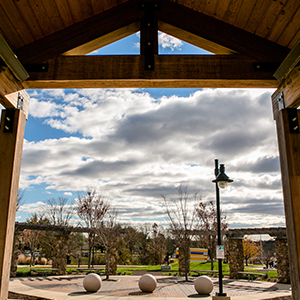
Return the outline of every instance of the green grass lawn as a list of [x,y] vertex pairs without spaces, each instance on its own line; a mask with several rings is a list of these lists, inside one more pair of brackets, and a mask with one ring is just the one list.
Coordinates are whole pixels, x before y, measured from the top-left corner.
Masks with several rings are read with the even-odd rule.
[[[151,265],[147,266],[134,266],[118,268],[117,270],[117,274],[126,274],[128,275],[133,274],[134,270],[157,271],[161,271],[161,265]],[[211,270],[211,263],[199,262],[201,263],[195,262],[190,262],[190,270]],[[18,266],[17,272],[17,276],[30,276],[30,268],[26,266]],[[244,271],[249,272],[253,272],[258,273],[256,272],[266,273],[266,271],[258,269],[245,267]],[[224,263],[222,265],[223,275],[229,275],[229,265]],[[267,272],[269,278],[277,278],[277,270]],[[178,263],[171,264],[171,271],[178,272]],[[75,265],[74,268],[67,268],[67,273],[77,272]],[[213,270],[218,270],[218,262],[213,262]],[[92,271],[101,274],[105,271]],[[43,268],[51,268],[51,266],[43,266]],[[199,274],[191,272],[191,275],[199,275]],[[163,274],[167,274],[171,273],[167,271]],[[32,267],[32,269],[34,268],[36,267]]]

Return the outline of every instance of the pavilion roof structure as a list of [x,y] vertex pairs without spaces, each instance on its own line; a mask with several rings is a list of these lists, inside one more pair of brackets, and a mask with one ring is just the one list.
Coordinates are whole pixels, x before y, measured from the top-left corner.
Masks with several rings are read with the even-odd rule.
[[[300,38],[300,4],[298,0],[249,0],[245,1],[239,0],[210,1],[200,0],[116,0],[106,1],[84,0],[45,0],[39,1],[17,0],[2,0],[0,6],[0,33],[30,75],[25,81],[16,80],[9,70],[0,73],[0,102],[6,107],[16,107],[16,98],[14,92],[32,88],[100,88],[145,87],[219,87],[242,88],[248,87],[265,88],[277,88],[278,82],[273,75]],[[157,30],[166,33],[211,52],[216,55],[159,55],[157,48]],[[139,31],[141,32],[141,55],[99,56],[86,56],[86,54]],[[24,91],[21,96],[27,97]]]
[[[30,99],[25,89],[82,88],[240,88],[276,88],[272,96],[273,116],[276,121],[287,229],[268,230],[270,234],[288,235],[289,257],[293,270],[290,274],[294,299],[300,299],[300,204],[299,200],[300,190],[300,134],[299,126],[300,112],[297,108],[300,104],[300,0],[0,0],[0,102],[6,109],[2,111],[0,138],[1,151],[0,170],[1,225],[0,236],[0,299],[7,298],[12,244],[25,126]],[[158,49],[158,30],[210,52],[210,55],[160,55]],[[86,55],[96,50],[140,31],[140,55]],[[244,230],[232,232],[232,238],[249,233]],[[253,229],[251,234],[263,234],[263,230]]]

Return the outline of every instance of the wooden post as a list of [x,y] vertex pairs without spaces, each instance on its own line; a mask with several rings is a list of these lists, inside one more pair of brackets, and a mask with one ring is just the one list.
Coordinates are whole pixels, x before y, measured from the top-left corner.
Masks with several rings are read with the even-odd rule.
[[[277,129],[278,141],[280,156],[284,202],[286,220],[290,268],[290,273],[292,288],[293,300],[299,299],[300,295],[300,133],[290,133],[290,128],[288,112],[288,109],[283,109],[278,111],[274,110],[274,117],[276,121]],[[296,114],[300,120],[300,112],[296,110]]]
[[8,290],[12,249],[14,233],[14,228],[19,181],[23,144],[26,116],[21,110],[7,109],[2,112],[0,132],[0,201],[1,205],[0,216],[0,273],[1,277],[0,286],[0,299],[7,299],[8,295]]
[[141,21],[140,38],[140,54],[142,55],[144,64],[144,70],[153,71],[155,68],[154,64],[155,62],[155,57],[158,53],[158,28],[157,19],[155,15],[155,10],[159,9],[157,3],[145,1],[140,4],[141,7],[144,11],[144,16]]

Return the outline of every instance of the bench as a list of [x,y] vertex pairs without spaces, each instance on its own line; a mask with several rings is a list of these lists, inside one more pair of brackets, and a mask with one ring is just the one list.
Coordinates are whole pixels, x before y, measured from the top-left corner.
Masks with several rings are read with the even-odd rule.
[[55,268],[30,268],[30,273],[34,272],[42,274],[42,276],[46,276],[53,273],[57,271],[59,271],[59,269]]
[[242,272],[238,272],[238,274],[244,275],[249,278],[250,281],[252,281],[258,277],[267,277],[267,274],[266,273],[262,273],[248,272],[244,272],[240,271]]
[[198,273],[210,273],[215,274],[219,272],[216,270],[191,270],[190,273],[192,272],[200,274]]
[[76,270],[81,271],[102,271],[106,269],[104,268],[76,268]]
[[169,265],[161,265],[161,270],[163,271],[167,270],[171,270],[171,266]]

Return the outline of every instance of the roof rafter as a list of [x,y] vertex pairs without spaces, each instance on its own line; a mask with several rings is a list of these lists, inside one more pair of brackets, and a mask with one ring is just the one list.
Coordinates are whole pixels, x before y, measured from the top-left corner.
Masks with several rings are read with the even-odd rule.
[[158,21],[158,29],[163,32],[198,47],[215,54],[228,55],[234,54],[238,54],[238,53],[230,49],[217,44],[194,34],[186,31],[180,28],[173,26],[162,21]]
[[153,87],[213,87],[217,86],[222,87],[240,88],[244,87],[271,88],[277,87],[278,82],[272,75],[272,71],[263,70],[263,68],[256,68],[256,62],[248,58],[238,55],[154,55],[155,69],[150,71],[144,69],[144,61],[142,55],[126,55],[121,56],[61,56],[49,62],[48,72],[40,72],[30,73],[30,78],[22,84],[26,88],[104,88]]
[[[272,42],[224,22],[171,1],[167,0],[158,0],[159,7],[155,12],[161,30],[166,32],[197,46],[219,54],[225,54],[238,53],[252,58],[262,62],[282,62],[288,53],[289,49]],[[116,41],[137,31],[144,12],[139,6],[139,0],[130,0],[92,17],[77,23],[34,42],[15,50],[15,52],[22,63],[32,63],[43,62],[56,57],[64,53],[73,55],[84,54]]]
[[[102,37],[107,40],[107,37],[109,35],[109,41],[111,43],[123,37],[125,37],[133,33],[131,24],[136,24],[140,19],[143,11],[139,9],[138,0],[131,0],[92,17],[84,20],[27,45],[15,50],[15,52],[19,59],[23,63],[40,63],[56,57],[61,54],[88,43]],[[108,34],[115,32],[122,33],[112,36]],[[101,47],[101,40],[98,39],[99,47]],[[127,29],[129,31],[119,30],[123,28]],[[104,44],[108,44],[105,41]]]
[[[224,22],[171,1],[167,0],[163,0],[157,13],[157,18],[161,21],[212,42],[232,50],[241,54],[252,58],[262,62],[281,62],[291,50],[289,49],[270,41],[243,30]],[[189,42],[193,44],[193,39],[191,39]]]

